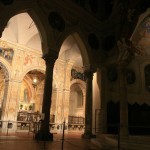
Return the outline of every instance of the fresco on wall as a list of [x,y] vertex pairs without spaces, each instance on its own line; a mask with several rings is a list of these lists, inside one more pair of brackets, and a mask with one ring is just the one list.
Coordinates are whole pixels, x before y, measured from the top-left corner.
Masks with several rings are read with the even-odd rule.
[[25,57],[24,61],[24,65],[27,66],[32,65],[34,57],[32,55],[28,55],[28,53]]
[[9,48],[4,48],[0,47],[0,56],[1,56],[5,59],[10,63],[12,62],[13,57],[14,53],[13,49]]
[[20,101],[24,102],[25,103],[29,103],[31,98],[31,94],[30,96],[28,87],[24,81],[21,86],[20,95]]
[[27,53],[24,55],[24,63],[23,61],[24,67],[34,66],[34,65],[38,66],[45,67],[45,62],[43,58],[42,60],[42,58],[38,56],[38,57],[33,54]]
[[33,111],[34,109],[34,103],[31,103],[31,94],[30,94],[28,85],[23,81],[22,86],[21,84],[20,94],[19,107],[19,111]]
[[143,55],[150,55],[150,16],[146,18],[145,18],[143,22],[140,24],[132,38],[132,42],[134,43],[135,47],[141,50],[142,52],[143,50]]
[[5,79],[3,71],[2,71],[0,67],[0,109],[1,107],[4,93],[4,85],[5,87],[4,82],[4,77]]

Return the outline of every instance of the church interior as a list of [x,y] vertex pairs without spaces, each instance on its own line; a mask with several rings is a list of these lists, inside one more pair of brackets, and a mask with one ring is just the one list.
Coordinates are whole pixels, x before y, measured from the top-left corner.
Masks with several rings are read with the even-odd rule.
[[64,128],[63,126],[65,122],[65,131],[67,134],[72,133],[82,134],[81,138],[86,139],[91,139],[95,144],[99,143],[102,148],[118,148],[137,150],[150,150],[149,140],[150,130],[150,50],[150,2],[147,0],[80,0],[27,0],[2,0],[0,3],[0,92],[0,134],[6,133],[9,127],[9,132],[13,134],[17,132],[34,132],[37,139],[42,140],[43,136],[47,140],[53,140],[53,133],[61,133]]

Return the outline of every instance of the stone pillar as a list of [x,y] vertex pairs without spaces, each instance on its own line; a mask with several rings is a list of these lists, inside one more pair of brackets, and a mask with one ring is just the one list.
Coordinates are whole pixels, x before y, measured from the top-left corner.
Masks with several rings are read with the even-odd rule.
[[119,80],[119,89],[120,96],[119,94],[120,104],[120,131],[119,133],[120,137],[118,142],[120,142],[119,144],[121,148],[128,149],[129,138],[128,133],[128,104],[127,93],[126,76],[126,68],[128,64],[132,61],[135,56],[135,52],[132,51],[133,47],[136,52],[136,49],[133,44],[129,39],[126,39],[122,37],[123,38],[118,41],[117,42],[118,50],[119,50],[117,62]]
[[36,134],[36,138],[37,140],[52,141],[53,139],[53,134],[49,132],[50,128],[49,126],[50,118],[50,110],[51,106],[52,90],[53,74],[53,71],[54,65],[58,55],[57,54],[56,52],[51,50],[48,54],[43,57],[45,59],[46,63],[46,73],[44,89],[43,100],[42,109],[42,113],[44,117],[42,118],[41,125],[39,132]]
[[126,69],[124,65],[119,65],[118,68],[119,82],[119,86],[120,92],[119,90],[120,96],[119,95],[120,100],[120,134],[123,135],[128,135],[128,106],[127,95],[126,80]]
[[69,109],[70,92],[70,83],[71,75],[71,71],[73,64],[71,62],[67,61],[65,63],[65,70],[64,83],[63,96],[63,100],[64,112],[63,116],[64,114],[64,119],[67,126],[68,123]]
[[93,103],[92,98],[92,88],[93,72],[91,70],[87,70],[85,71],[86,81],[86,94],[85,109],[85,130],[83,136],[82,134],[82,138],[91,138],[93,137],[92,130],[92,106],[93,108],[92,103]]
[[120,104],[120,126],[119,139],[121,140],[117,141],[121,143],[119,143],[121,148],[128,148],[128,143],[127,145],[128,141],[128,105],[127,94],[126,79],[126,65],[124,64],[119,64],[118,67],[118,72],[119,82],[119,86],[120,92],[119,90],[120,96],[119,94]]

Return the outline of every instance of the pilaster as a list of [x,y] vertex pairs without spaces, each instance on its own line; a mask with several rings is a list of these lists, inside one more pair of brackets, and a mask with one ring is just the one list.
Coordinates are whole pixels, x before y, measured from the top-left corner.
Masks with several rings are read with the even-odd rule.
[[119,90],[120,108],[120,122],[119,138],[119,147],[123,148],[128,149],[128,143],[129,138],[128,127],[128,104],[127,93],[126,76],[126,68],[129,63],[130,63],[134,56],[131,49],[132,48],[131,44],[132,45],[131,41],[130,41],[127,39],[122,38],[117,44],[118,44],[119,54],[117,62],[117,66],[119,81]]
[[13,125],[10,131],[11,132],[15,132],[15,131],[17,127],[16,128],[16,123],[13,122],[17,120],[18,103],[20,91],[21,81],[17,80],[13,80],[14,79],[10,80],[6,80],[5,83],[5,87],[4,98],[2,106],[2,120],[4,121],[3,128],[4,133],[6,130],[8,121],[13,123]]

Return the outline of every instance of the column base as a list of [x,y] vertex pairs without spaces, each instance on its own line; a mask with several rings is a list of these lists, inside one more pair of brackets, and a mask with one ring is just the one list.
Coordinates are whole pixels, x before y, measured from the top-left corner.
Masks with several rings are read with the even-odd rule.
[[40,130],[37,134],[36,132],[35,138],[36,140],[43,141],[53,141],[53,134],[49,132],[45,133],[41,131]]
[[86,133],[85,133],[80,136],[84,139],[87,139],[96,138],[96,135],[95,135],[91,133],[92,134]]

